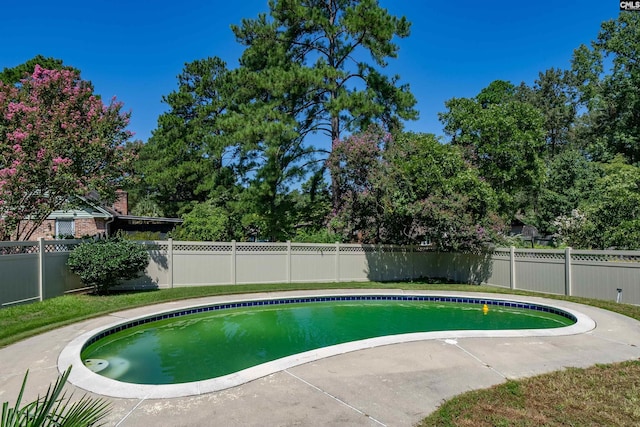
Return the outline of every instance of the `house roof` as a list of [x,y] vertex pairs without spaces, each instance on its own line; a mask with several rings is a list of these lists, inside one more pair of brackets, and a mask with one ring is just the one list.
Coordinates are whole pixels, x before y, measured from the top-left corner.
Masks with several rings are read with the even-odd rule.
[[91,197],[79,197],[82,205],[75,209],[60,210],[54,211],[48,216],[48,219],[73,218],[91,218],[114,219],[128,221],[136,221],[162,223],[182,223],[184,219],[178,218],[154,217],[145,216],[127,215],[121,214],[110,207],[103,206]]
[[130,220],[150,222],[155,222],[178,223],[182,223],[184,219],[180,218],[154,217],[142,216],[129,215],[125,215],[115,214],[115,218],[119,220]]
[[114,216],[102,207],[88,203],[83,206],[69,209],[52,211],[47,218],[50,219],[58,219],[63,218],[67,219],[72,218],[97,218],[110,219]]

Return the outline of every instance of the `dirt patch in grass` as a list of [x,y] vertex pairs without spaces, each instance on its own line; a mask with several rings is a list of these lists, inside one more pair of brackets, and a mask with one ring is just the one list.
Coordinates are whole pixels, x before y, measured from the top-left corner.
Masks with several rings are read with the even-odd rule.
[[434,413],[422,421],[418,426],[541,426],[640,426],[640,360],[607,365],[598,365],[585,369],[570,368],[565,370],[517,381],[510,381],[487,389],[468,392],[458,396],[446,402]]

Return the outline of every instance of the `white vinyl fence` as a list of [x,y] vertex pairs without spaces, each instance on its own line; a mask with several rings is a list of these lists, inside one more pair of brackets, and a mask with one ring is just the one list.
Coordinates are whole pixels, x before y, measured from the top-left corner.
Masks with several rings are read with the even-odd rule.
[[[119,286],[124,289],[163,288],[222,284],[378,281],[395,281],[428,278],[446,278],[461,283],[486,284],[506,288],[593,298],[640,304],[640,252],[513,249],[499,249],[483,254],[436,253],[420,247],[381,245],[220,242],[185,242],[169,241],[140,242],[148,248],[151,260],[143,276]],[[69,252],[81,241],[75,240],[38,241],[34,242],[0,242],[0,305],[4,306],[48,298],[83,289],[78,277],[67,270],[66,263]]]

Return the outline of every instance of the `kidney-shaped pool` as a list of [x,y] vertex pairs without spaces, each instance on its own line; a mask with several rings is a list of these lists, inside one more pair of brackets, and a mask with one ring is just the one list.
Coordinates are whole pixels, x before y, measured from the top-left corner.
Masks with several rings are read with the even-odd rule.
[[106,384],[110,387],[101,394],[135,397],[117,390],[146,390],[146,386],[164,387],[166,391],[184,389],[193,394],[225,388],[284,368],[331,355],[373,346],[443,336],[468,336],[472,332],[484,336],[505,336],[510,334],[545,335],[552,330],[569,328],[578,321],[579,314],[550,306],[517,301],[458,296],[378,294],[374,295],[330,295],[232,301],[160,313],[123,322],[83,336],[80,343],[74,341],[73,355],[61,354],[61,362],[69,357],[74,367],[84,372],[82,387],[101,393],[86,383]]

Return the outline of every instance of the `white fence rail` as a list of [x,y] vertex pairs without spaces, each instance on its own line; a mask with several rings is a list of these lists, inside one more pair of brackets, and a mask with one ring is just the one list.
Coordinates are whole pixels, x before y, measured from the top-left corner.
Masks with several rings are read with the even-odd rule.
[[[421,247],[407,247],[384,245],[212,242],[185,242],[168,240],[164,241],[145,242],[152,259],[142,277],[124,284],[121,288],[167,288],[187,286],[232,284],[373,281],[390,281],[426,278],[445,278],[462,283],[482,283],[505,288],[569,295],[640,304],[640,251],[605,251],[498,249],[481,255],[430,252]],[[69,252],[81,242],[77,240],[38,241],[34,242],[0,242],[0,305],[4,306],[49,298],[83,289],[79,278],[68,271],[66,264]]]

